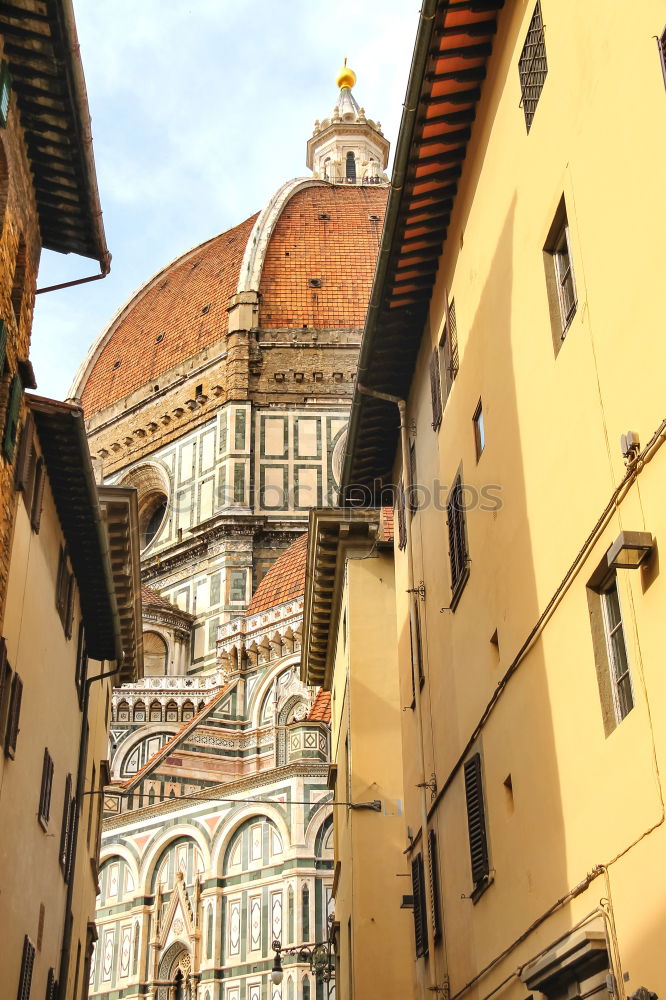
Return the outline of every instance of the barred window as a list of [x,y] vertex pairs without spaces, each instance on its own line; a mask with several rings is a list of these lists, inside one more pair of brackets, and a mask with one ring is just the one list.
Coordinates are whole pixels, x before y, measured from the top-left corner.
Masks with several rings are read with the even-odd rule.
[[529,133],[548,70],[545,46],[544,29],[540,0],[537,1],[519,61],[519,72],[521,91],[521,103],[524,113],[527,132]]
[[469,558],[467,544],[465,516],[464,493],[461,477],[459,474],[452,487],[447,505],[447,516],[452,593],[451,610],[455,609],[469,574]]
[[30,1000],[33,970],[36,949],[27,935],[25,935],[24,940],[17,1000]]

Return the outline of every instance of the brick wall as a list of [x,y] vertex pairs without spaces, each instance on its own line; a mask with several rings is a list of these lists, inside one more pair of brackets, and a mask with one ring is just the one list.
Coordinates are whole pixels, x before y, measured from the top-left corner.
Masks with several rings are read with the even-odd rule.
[[[0,383],[0,434],[4,433],[6,407],[12,377],[17,371],[18,361],[28,359],[35,298],[35,292],[41,245],[34,190],[21,126],[16,108],[15,96],[11,99],[7,126],[0,130],[0,217],[2,224],[0,235],[0,314],[7,330],[7,346],[5,366]],[[0,454],[0,620],[4,618],[5,598],[17,496],[14,490],[14,466]],[[15,277],[19,278],[23,269],[23,293],[21,297],[14,288]],[[19,258],[24,259],[24,267],[16,268]],[[20,299],[17,318],[15,314],[16,299]]]

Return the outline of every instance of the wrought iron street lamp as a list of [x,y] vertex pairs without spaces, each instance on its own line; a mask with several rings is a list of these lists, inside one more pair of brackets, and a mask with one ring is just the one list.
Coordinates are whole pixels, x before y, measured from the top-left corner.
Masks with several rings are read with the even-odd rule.
[[275,985],[279,985],[283,978],[282,955],[297,955],[297,961],[301,963],[308,962],[311,972],[316,979],[328,983],[335,977],[335,959],[332,940],[330,936],[326,941],[287,947],[283,947],[279,939],[275,939],[272,944],[274,952],[274,961],[271,973],[271,980]]

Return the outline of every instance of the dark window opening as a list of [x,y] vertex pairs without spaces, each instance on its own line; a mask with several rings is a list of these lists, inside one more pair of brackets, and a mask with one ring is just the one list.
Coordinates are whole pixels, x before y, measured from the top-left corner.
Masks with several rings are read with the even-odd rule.
[[346,178],[348,182],[356,182],[356,162],[354,153],[350,151],[346,156]]
[[427,917],[423,856],[420,852],[412,861],[413,910],[415,935],[415,949],[417,958],[425,956],[428,952]]

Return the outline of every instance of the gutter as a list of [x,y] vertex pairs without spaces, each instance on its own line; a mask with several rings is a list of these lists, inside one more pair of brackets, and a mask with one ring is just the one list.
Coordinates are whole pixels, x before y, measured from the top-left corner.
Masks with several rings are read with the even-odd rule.
[[418,108],[433,35],[436,12],[441,0],[423,0],[397,143],[391,182],[391,189],[384,224],[381,243],[358,361],[357,382],[351,407],[346,448],[343,463],[340,492],[342,498],[351,483],[353,457],[359,432],[360,411],[362,394],[358,391],[358,383],[364,383],[369,373],[381,304],[398,221],[398,217],[413,139]]
[[[96,241],[101,274],[93,278],[98,279],[106,276],[110,270],[111,255],[107,247],[93,151],[93,145],[90,114],[87,93],[73,8],[72,0],[58,0],[53,5],[61,31],[61,36],[67,59],[66,69],[71,98],[78,113],[75,123],[78,127],[80,143],[83,153],[89,215]],[[70,284],[82,282],[78,281],[57,287],[65,287]],[[42,292],[51,289],[41,289]]]

